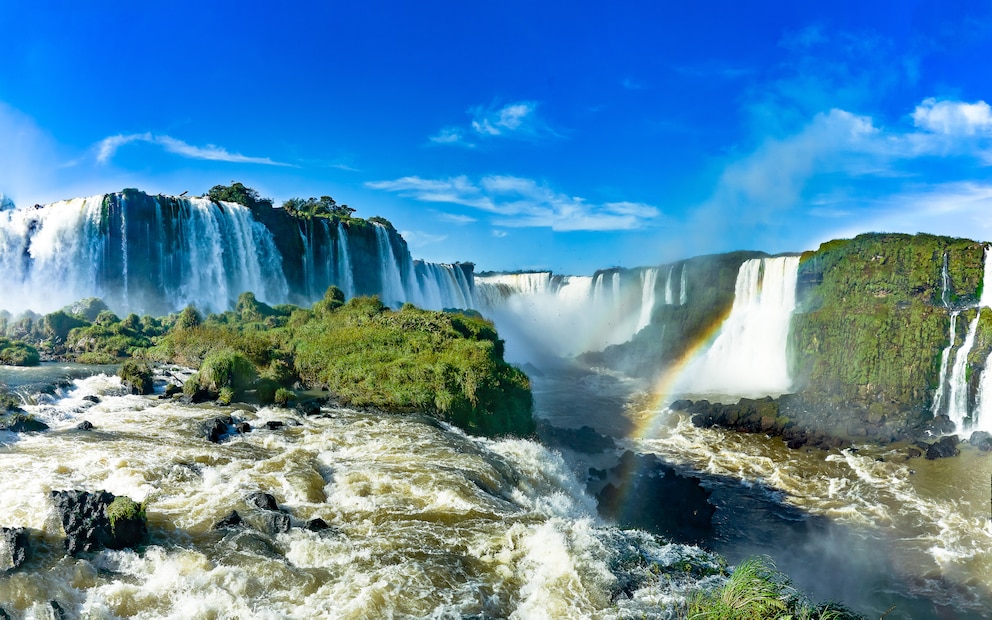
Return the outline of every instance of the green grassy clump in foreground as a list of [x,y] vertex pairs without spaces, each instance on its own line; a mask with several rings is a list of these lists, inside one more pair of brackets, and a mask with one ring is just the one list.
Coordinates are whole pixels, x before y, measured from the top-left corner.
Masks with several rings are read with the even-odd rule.
[[776,570],[770,560],[763,558],[750,558],[741,562],[722,586],[693,596],[679,612],[679,618],[689,620],[865,620],[862,616],[841,605],[832,603],[814,604],[794,588],[787,576]]
[[310,310],[287,306],[268,307],[249,293],[243,294],[234,310],[199,321],[179,322],[146,353],[149,358],[191,366],[200,370],[188,392],[198,389],[215,395],[226,388],[225,395],[237,398],[253,389],[261,400],[288,399],[284,390],[298,381],[307,386],[325,388],[343,404],[399,412],[424,412],[472,433],[486,435],[528,435],[534,432],[530,386],[527,375],[503,361],[503,345],[491,322],[473,314],[425,311],[408,304],[396,312],[384,307],[377,297],[357,297],[344,304],[342,291],[333,286]]

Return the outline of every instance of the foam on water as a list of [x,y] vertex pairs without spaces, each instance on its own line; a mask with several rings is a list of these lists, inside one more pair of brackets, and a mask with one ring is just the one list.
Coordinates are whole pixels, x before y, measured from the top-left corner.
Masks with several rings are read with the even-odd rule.
[[[37,552],[28,564],[0,581],[0,608],[42,618],[49,600],[57,600],[72,616],[156,618],[223,617],[281,618],[460,617],[467,615],[520,618],[674,616],[674,606],[696,582],[678,574],[686,559],[715,565],[713,558],[694,548],[666,544],[642,533],[619,531],[598,521],[593,504],[560,456],[529,440],[482,440],[421,418],[331,410],[322,418],[303,418],[288,410],[264,409],[254,412],[185,406],[154,398],[123,395],[116,377],[101,375],[77,380],[52,402],[28,407],[53,426],[48,432],[21,435],[17,442],[0,447],[6,471],[0,486],[4,525],[30,528]],[[78,558],[61,557],[61,528],[48,494],[52,489],[103,489],[147,503],[150,543],[139,550],[103,551]],[[212,526],[233,508],[258,527],[260,517],[243,499],[253,491],[270,492],[291,516],[294,529],[272,536],[253,529],[216,531]],[[202,438],[201,422],[227,412],[249,421],[256,430],[217,445]],[[318,516],[332,527],[317,533],[299,527]],[[637,584],[633,596],[614,603],[621,582]],[[267,420],[282,420],[287,426],[274,432],[260,428]],[[83,418],[94,425],[92,432],[74,429]]]

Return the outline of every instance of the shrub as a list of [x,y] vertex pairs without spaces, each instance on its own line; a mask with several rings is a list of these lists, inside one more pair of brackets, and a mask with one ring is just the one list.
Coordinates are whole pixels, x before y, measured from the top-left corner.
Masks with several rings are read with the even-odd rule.
[[148,364],[131,359],[124,361],[119,370],[118,374],[124,385],[131,393],[140,394],[149,394],[153,391],[152,370]]
[[37,366],[40,362],[40,355],[36,348],[21,341],[0,337],[0,364],[4,365],[21,366]]
[[233,389],[229,386],[225,386],[220,389],[217,400],[218,404],[225,405],[229,405],[234,400],[235,394]]
[[102,365],[109,365],[117,362],[117,358],[110,354],[102,352],[86,352],[77,356],[76,361],[81,364]]
[[228,387],[236,392],[240,392],[249,388],[257,377],[257,372],[251,361],[243,354],[234,350],[228,349],[211,353],[204,361],[199,371],[200,377],[200,386],[212,392],[217,392],[224,387]]
[[275,392],[273,401],[280,406],[285,406],[295,398],[295,393],[288,389],[280,387]]

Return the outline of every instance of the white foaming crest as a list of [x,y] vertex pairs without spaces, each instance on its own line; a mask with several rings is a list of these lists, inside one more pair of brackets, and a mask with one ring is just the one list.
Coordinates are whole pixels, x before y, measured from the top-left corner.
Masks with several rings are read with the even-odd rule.
[[774,395],[788,392],[793,385],[788,370],[787,355],[788,337],[792,315],[796,305],[796,289],[799,260],[798,256],[746,260],[740,267],[735,286],[735,296],[731,311],[713,343],[704,355],[683,373],[683,385],[677,391],[685,393],[749,396]]
[[[481,440],[410,417],[331,410],[327,418],[303,418],[286,409],[261,409],[258,413],[186,406],[153,398],[122,396],[115,378],[100,376],[79,380],[58,403],[64,410],[52,431],[28,435],[4,449],[5,474],[0,483],[6,525],[27,526],[56,548],[51,551],[36,547],[37,559],[0,582],[0,600],[9,612],[38,614],[54,599],[72,616],[158,618],[219,617],[461,617],[467,615],[522,618],[618,617],[611,600],[617,579],[610,569],[617,555],[635,548],[673,565],[698,552],[605,527],[595,515],[594,506],[560,456],[529,440]],[[48,495],[51,489],[107,490],[146,503],[151,539],[140,551],[101,551],[81,559],[61,559],[60,528]],[[290,515],[295,528],[273,536],[252,529],[216,531],[211,526],[233,509],[258,528],[260,515],[244,502],[252,491],[270,492]],[[672,608],[654,608],[647,601],[681,600],[669,581],[641,566],[638,582],[646,584],[626,606],[633,614],[666,618]],[[213,445],[202,436],[201,423],[225,412],[248,420],[256,430]],[[313,532],[299,527],[317,516],[331,524],[329,531]],[[275,432],[263,429],[266,420],[283,420],[287,426]],[[82,396],[97,396],[101,401],[78,411]],[[93,431],[73,429],[82,418],[93,423]]]

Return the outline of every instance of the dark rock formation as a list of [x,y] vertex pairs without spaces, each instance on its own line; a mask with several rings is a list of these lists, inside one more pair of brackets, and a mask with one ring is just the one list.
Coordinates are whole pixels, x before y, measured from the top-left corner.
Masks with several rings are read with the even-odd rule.
[[930,460],[955,456],[961,453],[957,447],[959,440],[956,435],[950,435],[942,438],[936,442],[928,446],[925,457]]
[[322,531],[327,529],[330,527],[322,518],[316,517],[308,521],[304,529],[311,531]]
[[30,541],[27,531],[23,528],[5,528],[0,528],[0,572],[13,570],[22,565],[30,552]]
[[277,430],[282,428],[286,425],[283,421],[273,420],[271,421],[266,421],[263,426],[269,430]]
[[13,432],[39,432],[50,429],[47,424],[26,413],[17,412],[6,416],[0,419],[0,430],[5,430]]
[[683,475],[653,455],[638,455],[628,451],[621,456],[620,463],[610,471],[610,479],[616,482],[606,485],[597,497],[600,511],[605,517],[613,519],[622,527],[643,529],[660,534],[678,542],[693,543],[701,541],[712,534],[712,518],[716,508],[707,502],[710,492],[702,487],[699,478]]
[[262,510],[277,511],[279,510],[277,503],[273,495],[263,492],[253,492],[246,497],[246,503],[257,508]]
[[85,420],[77,424],[75,428],[78,430],[87,431],[92,430],[96,427],[90,422]]
[[241,528],[245,527],[244,521],[237,511],[232,510],[232,511],[213,526],[213,529],[226,529]]
[[151,367],[147,364],[131,359],[127,359],[121,366],[118,373],[125,391],[131,394],[144,395],[151,394],[153,390],[153,375]]
[[587,425],[577,429],[557,427],[542,421],[538,424],[537,432],[542,441],[551,446],[561,446],[581,453],[590,454],[600,453],[616,449],[616,444],[613,439],[600,434]]
[[974,431],[969,439],[969,444],[976,447],[983,452],[987,452],[992,451],[992,434],[984,431]]
[[267,532],[273,535],[290,531],[291,526],[291,520],[289,515],[280,511],[265,510],[262,514],[262,522]]
[[71,555],[103,548],[120,549],[137,546],[147,534],[146,520],[143,507],[126,497],[117,497],[106,491],[89,492],[76,490],[51,491],[52,499],[66,535],[65,545],[67,552]]

